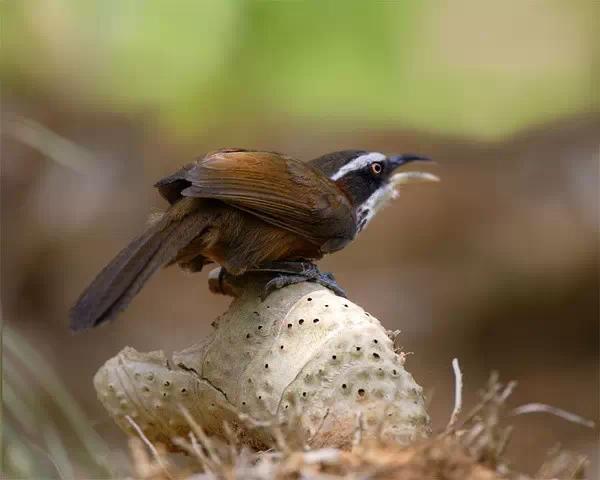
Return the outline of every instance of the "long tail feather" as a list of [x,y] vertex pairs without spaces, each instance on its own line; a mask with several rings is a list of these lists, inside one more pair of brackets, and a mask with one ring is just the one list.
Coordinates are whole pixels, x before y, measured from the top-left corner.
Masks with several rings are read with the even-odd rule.
[[192,214],[174,222],[160,221],[149,227],[147,231],[128,245],[102,270],[82,294],[70,312],[70,327],[75,331],[93,327],[110,320],[127,307],[130,302],[156,270],[174,260],[179,250],[184,247],[201,234],[206,225],[206,220],[200,214]]

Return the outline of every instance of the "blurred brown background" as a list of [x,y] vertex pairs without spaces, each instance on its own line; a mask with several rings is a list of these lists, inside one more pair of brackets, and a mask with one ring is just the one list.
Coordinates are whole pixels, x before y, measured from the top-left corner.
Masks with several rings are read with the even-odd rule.
[[[226,146],[265,148],[308,159],[336,149],[357,148],[388,152],[419,152],[439,161],[430,169],[442,177],[442,184],[407,188],[393,205],[380,214],[353,245],[321,262],[322,269],[333,271],[352,299],[377,316],[388,329],[402,329],[409,370],[430,395],[430,413],[437,429],[446,425],[453,401],[452,357],[460,358],[469,406],[492,369],[520,384],[510,403],[545,402],[599,421],[599,210],[598,185],[600,117],[597,100],[595,2],[507,2],[483,7],[477,2],[369,3],[329,2],[321,8],[307,3],[254,2],[229,4],[182,2],[179,9],[157,2],[5,2],[2,122],[2,301],[4,321],[46,360],[92,420],[95,429],[117,451],[125,441],[96,402],[91,380],[98,367],[127,344],[139,350],[180,350],[208,333],[211,321],[225,309],[229,300],[208,293],[205,273],[191,276],[171,267],[153,278],[117,323],[75,336],[67,330],[67,310],[85,285],[116,252],[143,228],[147,214],[164,206],[151,184],[203,152]],[[517,431],[510,450],[516,466],[532,472],[555,443],[591,456],[597,469],[598,431],[537,414],[512,419]],[[13,433],[41,457],[45,442],[16,420]],[[37,397],[38,383],[29,384],[31,365],[22,357],[20,370],[4,371],[5,376],[20,375],[22,390]]]

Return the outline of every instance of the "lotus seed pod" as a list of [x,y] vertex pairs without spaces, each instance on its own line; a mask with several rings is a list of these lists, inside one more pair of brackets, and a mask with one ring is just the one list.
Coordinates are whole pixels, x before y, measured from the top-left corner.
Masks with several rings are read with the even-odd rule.
[[404,368],[404,356],[394,351],[393,343],[378,320],[353,303],[316,284],[307,282],[286,287],[273,293],[262,302],[260,295],[264,282],[253,280],[234,290],[238,294],[225,314],[214,323],[215,331],[199,344],[174,354],[172,368],[160,351],[142,355],[129,347],[106,363],[96,375],[95,384],[100,400],[122,428],[131,432],[131,424],[125,415],[132,415],[148,437],[166,442],[175,435],[185,434],[189,429],[178,405],[185,406],[209,434],[222,435],[224,420],[238,429],[247,443],[257,446],[270,444],[269,433],[264,430],[243,428],[238,415],[244,414],[258,421],[283,421],[292,414],[299,414],[301,426],[313,446],[350,447],[359,418],[365,436],[381,435],[404,443],[429,433],[429,419],[425,410],[422,389]]

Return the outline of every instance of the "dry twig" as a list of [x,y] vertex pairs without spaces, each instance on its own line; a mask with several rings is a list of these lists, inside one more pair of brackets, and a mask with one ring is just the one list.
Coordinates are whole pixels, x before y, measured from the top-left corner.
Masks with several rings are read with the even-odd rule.
[[541,403],[530,403],[518,407],[512,410],[511,415],[519,415],[533,413],[547,413],[561,418],[567,421],[581,425],[590,428],[595,428],[595,422],[571,412],[549,405]]
[[452,431],[458,420],[458,416],[459,416],[462,410],[462,399],[463,385],[462,374],[459,363],[457,358],[452,359],[452,365],[455,378],[455,396],[454,407],[448,424],[446,428],[446,432]]
[[167,469],[162,460],[161,456],[155,446],[151,443],[142,430],[132,418],[128,415],[126,415],[126,419],[152,454],[156,462],[164,473],[169,479],[173,480],[173,478]]

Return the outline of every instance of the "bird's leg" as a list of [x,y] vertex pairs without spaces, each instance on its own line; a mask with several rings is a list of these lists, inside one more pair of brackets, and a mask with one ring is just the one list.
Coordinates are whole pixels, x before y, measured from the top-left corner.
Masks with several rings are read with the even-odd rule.
[[[267,274],[271,277],[264,287],[261,299],[263,300],[274,291],[288,286],[306,281],[314,282],[324,286],[332,291],[337,295],[345,298],[346,295],[343,289],[339,286],[331,273],[322,273],[315,264],[309,261],[278,261],[263,264],[256,268],[247,271],[247,273],[263,273]],[[219,267],[212,270],[209,274],[209,288],[214,293],[236,297],[240,293],[236,287],[238,281],[241,277],[231,274],[222,267]]]
[[346,298],[345,292],[337,283],[334,277],[331,273],[322,273],[314,263],[307,261],[278,261],[276,262],[268,262],[248,272],[269,272],[276,275],[265,285],[263,296],[263,300],[271,293],[275,290],[304,281],[309,281],[317,283],[331,290],[337,295]]

